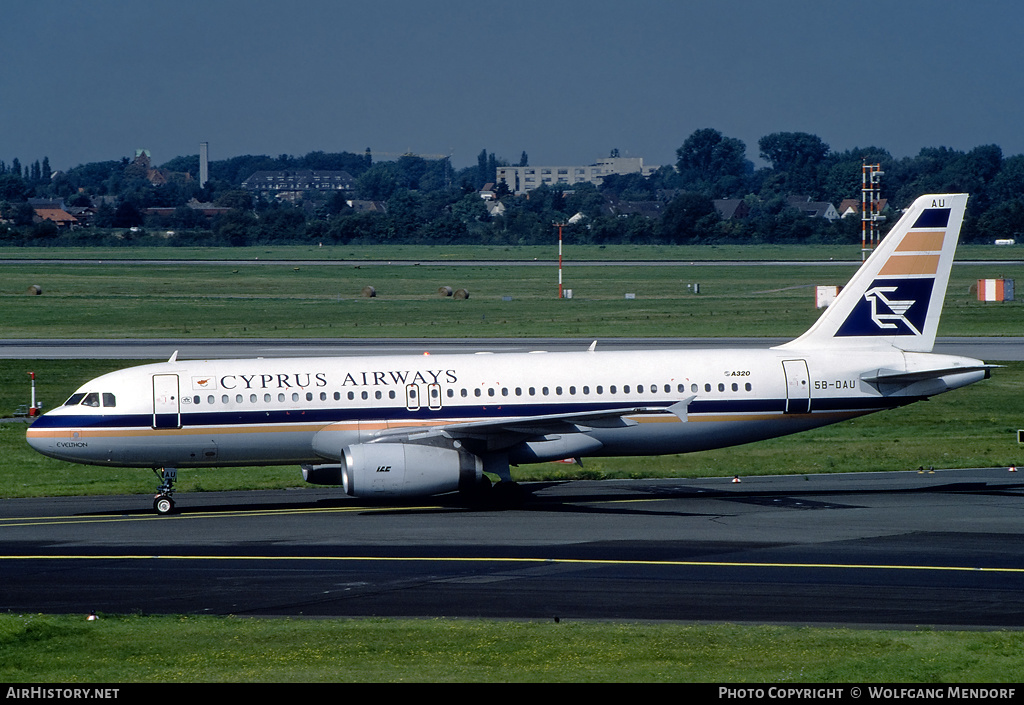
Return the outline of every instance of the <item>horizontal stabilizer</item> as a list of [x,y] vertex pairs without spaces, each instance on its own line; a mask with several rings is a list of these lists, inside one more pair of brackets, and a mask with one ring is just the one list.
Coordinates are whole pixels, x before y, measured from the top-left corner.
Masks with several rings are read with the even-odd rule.
[[974,366],[961,366],[922,370],[910,372],[891,370],[878,370],[870,373],[866,373],[861,376],[861,380],[868,383],[901,384],[909,384],[922,381],[937,379],[950,375],[971,373],[981,371],[985,372],[985,378],[989,377],[991,370],[1002,366],[983,364]]

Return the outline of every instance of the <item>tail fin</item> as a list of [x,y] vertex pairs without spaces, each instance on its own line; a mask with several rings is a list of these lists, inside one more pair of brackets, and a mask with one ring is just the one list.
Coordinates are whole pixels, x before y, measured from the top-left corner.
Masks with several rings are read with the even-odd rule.
[[921,195],[911,206],[813,326],[800,337],[779,347],[786,348],[818,348],[838,344],[845,348],[880,349],[892,347],[907,351],[928,352],[932,350],[966,205],[969,194]]

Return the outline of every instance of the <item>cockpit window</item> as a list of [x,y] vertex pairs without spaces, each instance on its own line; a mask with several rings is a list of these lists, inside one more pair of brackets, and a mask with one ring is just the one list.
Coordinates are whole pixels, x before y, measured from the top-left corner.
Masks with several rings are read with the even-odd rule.
[[80,405],[92,407],[100,407],[102,402],[102,407],[116,407],[116,396],[111,393],[75,393],[65,402],[64,406],[69,406]]

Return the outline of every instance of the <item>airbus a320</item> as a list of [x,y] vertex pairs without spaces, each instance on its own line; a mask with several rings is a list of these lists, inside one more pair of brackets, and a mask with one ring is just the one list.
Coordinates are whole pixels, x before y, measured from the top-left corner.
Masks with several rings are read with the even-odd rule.
[[568,458],[689,453],[781,436],[912,403],[987,378],[990,366],[977,359],[931,353],[967,201],[967,194],[939,194],[919,197],[810,329],[796,340],[767,349],[632,351],[581,350],[577,352],[423,355],[216,360],[171,360],[110,373],[87,382],[62,405],[39,417],[26,433],[29,444],[43,455],[82,464],[153,468],[162,480],[153,504],[161,515],[174,511],[173,483],[180,468],[298,464],[309,483],[340,486],[353,497],[405,497],[484,492],[495,475],[500,481],[491,491],[513,487],[512,466]]

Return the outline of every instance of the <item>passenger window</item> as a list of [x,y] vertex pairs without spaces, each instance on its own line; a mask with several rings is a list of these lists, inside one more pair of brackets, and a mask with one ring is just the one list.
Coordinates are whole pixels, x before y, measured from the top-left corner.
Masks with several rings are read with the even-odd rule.
[[745,386],[745,390],[749,392],[750,391],[752,391],[752,386],[750,383],[746,383]]

